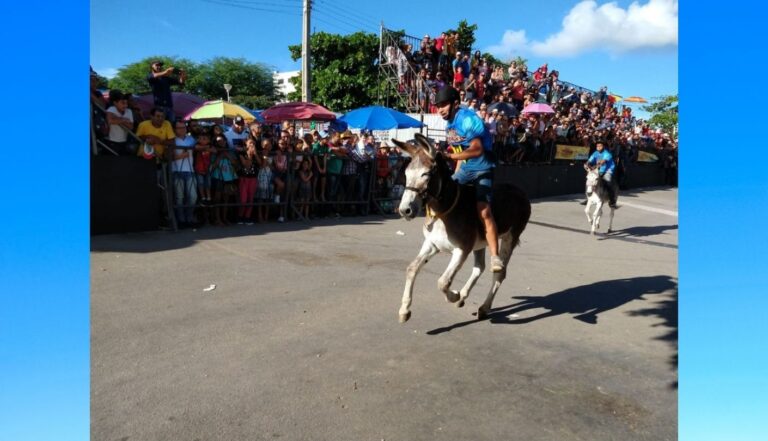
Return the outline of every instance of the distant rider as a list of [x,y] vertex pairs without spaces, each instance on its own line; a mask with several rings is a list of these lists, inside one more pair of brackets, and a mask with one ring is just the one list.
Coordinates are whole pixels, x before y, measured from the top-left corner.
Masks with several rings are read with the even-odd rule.
[[591,167],[598,165],[599,169],[598,171],[603,180],[606,182],[610,197],[609,207],[616,208],[617,193],[615,184],[612,180],[615,169],[615,163],[612,154],[607,150],[605,148],[603,142],[598,142],[596,145],[596,150],[590,157],[587,162],[587,165]]

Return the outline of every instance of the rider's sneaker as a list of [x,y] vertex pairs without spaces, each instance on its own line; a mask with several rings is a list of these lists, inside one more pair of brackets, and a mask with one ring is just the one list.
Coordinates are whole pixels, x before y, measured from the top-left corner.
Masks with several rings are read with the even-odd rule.
[[500,272],[504,269],[504,265],[502,260],[497,256],[491,256],[491,271],[494,272]]

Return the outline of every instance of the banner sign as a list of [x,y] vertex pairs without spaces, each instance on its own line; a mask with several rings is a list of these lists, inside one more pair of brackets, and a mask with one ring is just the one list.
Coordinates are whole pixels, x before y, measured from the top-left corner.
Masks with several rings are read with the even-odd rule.
[[566,160],[587,160],[589,157],[589,147],[581,146],[577,146],[557,144],[556,148],[556,152],[555,159]]
[[640,162],[658,162],[659,160],[658,156],[655,154],[648,152],[640,150],[638,152],[638,156],[637,161]]

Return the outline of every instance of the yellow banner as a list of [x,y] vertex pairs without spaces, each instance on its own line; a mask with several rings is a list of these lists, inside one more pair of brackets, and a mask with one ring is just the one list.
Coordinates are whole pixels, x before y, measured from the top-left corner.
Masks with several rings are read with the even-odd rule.
[[562,145],[558,144],[556,147],[556,152],[555,159],[570,160],[587,160],[589,157],[589,147],[582,146]]
[[646,152],[642,150],[638,151],[638,156],[637,161],[640,162],[656,162],[659,160],[658,156],[652,153]]

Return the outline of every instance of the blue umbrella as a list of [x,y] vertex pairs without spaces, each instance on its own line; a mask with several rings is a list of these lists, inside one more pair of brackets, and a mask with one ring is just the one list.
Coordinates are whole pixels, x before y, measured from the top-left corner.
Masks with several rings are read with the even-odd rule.
[[380,106],[371,106],[350,111],[338,119],[348,124],[351,128],[370,130],[384,130],[410,128],[416,128],[424,126],[421,122],[405,114],[392,109]]

